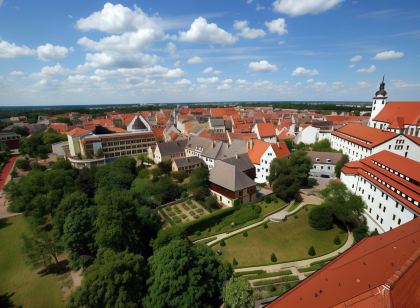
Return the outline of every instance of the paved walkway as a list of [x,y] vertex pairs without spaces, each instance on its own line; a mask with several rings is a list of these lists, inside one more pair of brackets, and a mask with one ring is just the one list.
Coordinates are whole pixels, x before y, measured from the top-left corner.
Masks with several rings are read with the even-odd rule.
[[[311,263],[319,261],[337,256],[345,251],[351,247],[354,241],[353,233],[349,233],[348,238],[345,244],[338,249],[328,254],[321,256],[313,258],[297,261],[276,264],[263,266],[259,266],[235,269],[236,272],[243,272],[257,270],[263,270],[267,272],[276,272],[287,269],[291,269],[295,274],[295,269],[306,267],[310,266]],[[300,273],[303,275],[298,275],[300,279],[304,277],[304,273]]]
[[3,190],[4,187],[10,179],[10,174],[18,157],[19,156],[14,156],[12,157],[11,157],[2,170],[0,174],[0,219],[6,218],[22,214],[20,213],[12,213],[8,212],[7,207],[8,209],[8,201],[5,194]]
[[315,196],[311,196],[303,195],[303,201],[297,208],[290,212],[287,211],[292,207],[294,202],[289,203],[286,207],[281,210],[266,217],[262,220],[253,224],[241,228],[234,231],[222,233],[214,235],[195,241],[196,242],[204,241],[209,239],[214,238],[213,240],[207,243],[207,245],[211,246],[219,241],[244,232],[244,231],[249,230],[270,221],[278,223],[281,223],[285,216],[291,215],[297,212],[307,204],[322,204],[322,199]]

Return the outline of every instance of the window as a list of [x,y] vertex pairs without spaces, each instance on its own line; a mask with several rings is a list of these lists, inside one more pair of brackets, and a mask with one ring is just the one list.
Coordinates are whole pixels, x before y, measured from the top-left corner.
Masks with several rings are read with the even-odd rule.
[[401,218],[399,218],[398,221],[398,225],[402,224],[401,223]]
[[386,208],[386,207],[384,207],[383,211],[385,214]]
[[404,212],[404,208],[401,204],[401,212]]
[[394,213],[393,216],[392,220],[395,221],[396,215]]
[[379,215],[376,215],[376,220],[379,220]]

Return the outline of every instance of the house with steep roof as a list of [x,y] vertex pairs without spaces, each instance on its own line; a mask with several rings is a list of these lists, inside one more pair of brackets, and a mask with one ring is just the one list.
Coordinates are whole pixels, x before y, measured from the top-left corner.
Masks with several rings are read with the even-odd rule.
[[252,132],[256,134],[258,139],[267,142],[271,143],[275,143],[277,142],[276,131],[276,127],[274,124],[270,123],[258,123],[253,126],[252,131]]
[[209,129],[216,133],[224,133],[226,132],[225,121],[223,118],[218,118],[210,117],[208,121],[209,125]]
[[148,150],[148,154],[149,158],[153,160],[157,164],[164,161],[172,161],[177,158],[185,157],[185,148],[187,144],[187,140],[186,139],[182,140],[160,143],[158,143],[155,148],[151,147]]
[[194,156],[190,156],[192,157],[183,157],[174,159],[172,163],[172,171],[175,172],[184,172],[191,173],[192,171],[205,165],[203,161],[203,160],[198,157]]
[[420,163],[416,161],[398,155],[388,151],[382,151],[360,160],[348,163],[342,168],[340,177],[343,183],[347,186],[349,190],[362,197],[367,206],[364,213],[370,230],[376,230],[380,233],[386,232],[400,225],[417,218],[420,214]]
[[340,153],[326,152],[312,151],[308,151],[307,156],[311,159],[312,163],[312,167],[309,173],[309,175],[313,177],[332,178],[336,178],[335,169],[337,162],[344,156]]
[[284,142],[281,142],[277,144],[272,144],[264,141],[258,140],[248,140],[247,147],[248,155],[256,170],[256,174],[255,181],[258,183],[264,183],[268,182],[268,177],[270,173],[270,165],[272,161],[276,158],[281,158],[286,157],[290,154],[289,150]]
[[226,161],[218,160],[210,171],[209,181],[210,183],[210,193],[215,196],[220,204],[231,207],[238,203],[240,204],[253,202],[256,198],[256,183],[242,170],[243,168],[242,163],[236,163],[231,161]]
[[333,132],[331,138],[331,147],[336,150],[341,151],[349,156],[349,160],[352,161],[358,160],[379,152],[383,150],[388,150],[403,157],[407,157],[420,162],[420,138],[415,137],[382,130],[359,124],[351,123],[340,128]]
[[420,307],[420,250],[419,246],[420,230],[420,220],[415,220],[383,234],[370,237],[366,237],[319,270],[279,297],[266,307],[272,308],[291,307],[296,308],[319,307],[350,307],[357,308],[372,307],[379,308]]

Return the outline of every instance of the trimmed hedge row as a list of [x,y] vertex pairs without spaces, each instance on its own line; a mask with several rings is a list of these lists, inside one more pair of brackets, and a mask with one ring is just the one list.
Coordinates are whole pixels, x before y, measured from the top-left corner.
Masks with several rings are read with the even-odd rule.
[[185,231],[187,234],[191,234],[196,232],[199,231],[203,231],[217,224],[226,217],[233,214],[235,210],[233,207],[231,208],[223,209],[216,211],[215,211],[196,220],[192,221],[188,223],[184,226]]
[[258,274],[262,274],[266,272],[262,270],[251,270],[253,271],[239,272],[234,272],[234,276],[237,277],[248,275]]
[[328,258],[318,261],[317,261],[310,263],[310,267],[311,266],[319,264],[323,265],[336,258],[338,256],[334,256],[329,258]]
[[259,286],[272,284],[284,282],[300,280],[299,279],[297,275],[291,275],[289,276],[283,276],[276,278],[263,280],[261,281],[257,281],[252,284],[255,286]]
[[303,268],[299,268],[298,271],[301,272],[301,273],[314,271],[319,269],[323,266],[320,264],[315,264],[317,265],[313,265],[308,267]]
[[266,278],[276,277],[281,276],[290,275],[293,273],[289,270],[283,270],[285,271],[274,272],[266,273],[266,272],[259,274],[254,274],[248,275],[244,277],[245,279],[250,280]]

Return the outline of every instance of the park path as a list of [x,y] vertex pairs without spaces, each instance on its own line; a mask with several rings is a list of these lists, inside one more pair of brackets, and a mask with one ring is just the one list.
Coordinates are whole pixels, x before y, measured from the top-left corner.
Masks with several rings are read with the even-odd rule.
[[310,195],[303,195],[303,202],[297,207],[293,211],[289,212],[287,211],[293,206],[294,202],[293,201],[288,205],[284,208],[266,217],[262,220],[253,224],[244,227],[230,232],[226,232],[207,237],[194,242],[206,241],[204,240],[214,239],[207,243],[207,245],[210,246],[220,241],[220,240],[228,238],[254,228],[265,223],[270,221],[274,222],[279,223],[287,216],[292,215],[297,212],[305,206],[309,204],[314,204],[318,205],[322,203],[322,199],[318,197]]
[[[276,272],[287,269],[291,269],[295,273],[298,268],[308,267],[311,263],[316,262],[335,257],[342,253],[348,249],[353,245],[354,241],[353,233],[349,232],[348,237],[346,243],[336,250],[332,252],[325,255],[313,258],[297,261],[276,264],[270,265],[249,267],[243,268],[239,268],[235,269],[235,272],[244,272],[256,270],[263,270],[267,272]],[[304,275],[299,275],[299,279],[304,279]]]
[[7,207],[8,209],[8,202],[5,194],[3,190],[4,187],[10,179],[10,174],[18,157],[19,156],[11,156],[8,161],[2,170],[0,174],[0,219],[11,217],[18,215],[20,215],[20,213],[12,213],[8,212]]

